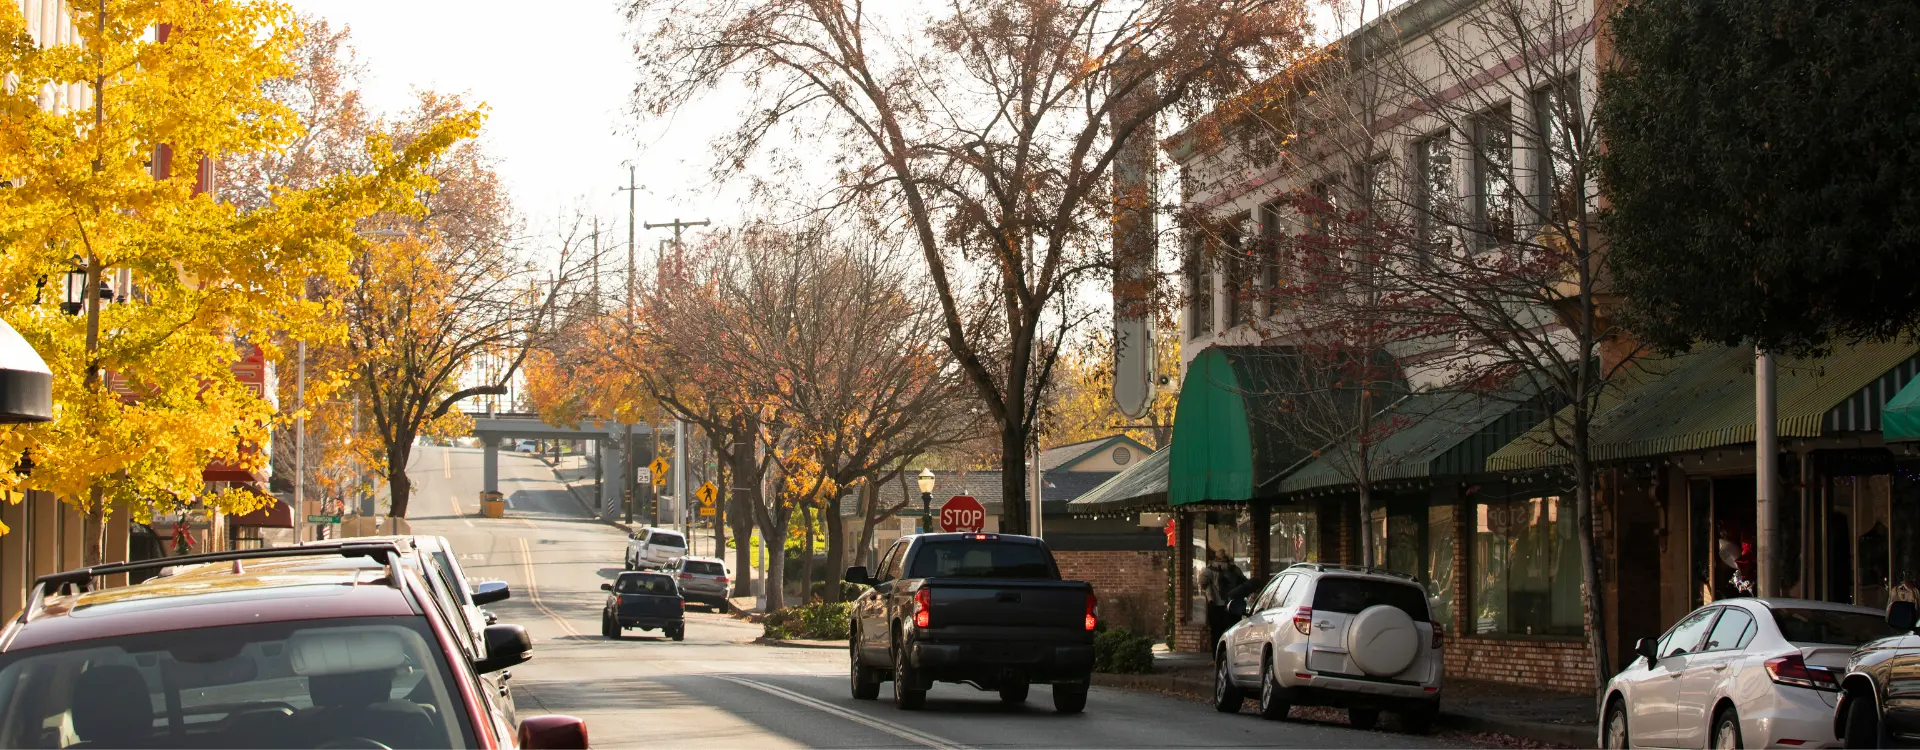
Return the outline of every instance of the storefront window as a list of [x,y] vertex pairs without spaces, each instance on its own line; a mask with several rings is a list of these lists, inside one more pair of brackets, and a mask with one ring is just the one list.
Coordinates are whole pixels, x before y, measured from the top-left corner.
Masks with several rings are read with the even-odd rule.
[[1483,501],[1476,504],[1472,599],[1475,634],[1578,635],[1582,630],[1581,580],[1573,502],[1559,497],[1536,497],[1512,501]]
[[1428,509],[1429,559],[1428,569],[1430,573],[1428,584],[1433,619],[1449,629],[1452,622],[1454,595],[1454,560],[1455,542],[1454,527],[1455,509],[1451,506],[1436,506]]
[[1238,510],[1212,510],[1197,512],[1193,516],[1198,522],[1190,530],[1194,554],[1192,574],[1194,582],[1194,595],[1190,604],[1196,622],[1204,622],[1206,601],[1199,584],[1201,571],[1213,560],[1231,561],[1244,576],[1250,569],[1248,540],[1250,536],[1249,514]]
[[1833,483],[1834,508],[1848,519],[1853,552],[1853,587],[1852,604],[1871,607],[1885,607],[1889,600],[1890,562],[1892,543],[1889,526],[1891,519],[1889,505],[1890,477],[1886,475],[1835,477]]
[[1426,571],[1423,565],[1424,540],[1426,533],[1425,508],[1396,507],[1392,509],[1377,507],[1371,511],[1369,526],[1371,532],[1373,557],[1368,564],[1375,567],[1407,574],[1424,580]]
[[1319,561],[1319,522],[1317,514],[1311,511],[1296,512],[1279,512],[1272,514],[1269,540],[1271,560],[1275,571],[1283,570],[1294,563]]
[[1891,530],[1891,579],[1895,587],[1894,599],[1914,601],[1920,593],[1920,463],[1903,462],[1896,467],[1891,483],[1890,502]]

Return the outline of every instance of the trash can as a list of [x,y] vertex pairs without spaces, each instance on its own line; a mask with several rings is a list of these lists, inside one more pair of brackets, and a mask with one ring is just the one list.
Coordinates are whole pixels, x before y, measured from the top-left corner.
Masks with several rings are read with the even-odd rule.
[[481,497],[483,515],[488,518],[503,518],[506,508],[503,495],[498,492],[482,492]]

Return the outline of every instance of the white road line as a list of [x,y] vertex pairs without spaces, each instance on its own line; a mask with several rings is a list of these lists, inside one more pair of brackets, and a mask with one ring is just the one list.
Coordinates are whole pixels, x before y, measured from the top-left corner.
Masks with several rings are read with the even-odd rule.
[[761,691],[895,736],[926,747],[942,750],[961,750],[967,746],[899,724],[869,716],[773,685],[745,678],[723,675],[714,675],[719,679],[750,687]]
[[565,633],[576,637],[580,635],[565,619],[541,601],[532,563],[530,550],[524,538],[519,538],[518,542],[521,550],[521,561],[525,577],[530,601],[534,607],[555,621]]

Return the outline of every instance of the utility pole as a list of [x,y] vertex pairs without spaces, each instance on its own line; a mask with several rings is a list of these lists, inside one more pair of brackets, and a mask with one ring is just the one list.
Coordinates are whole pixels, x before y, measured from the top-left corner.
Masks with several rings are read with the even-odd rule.
[[[625,317],[630,333],[634,327],[635,285],[635,244],[636,198],[639,188],[637,184],[637,169],[629,164],[629,186],[620,189],[627,193],[629,200],[629,234],[627,246],[626,273],[626,296]],[[622,482],[626,522],[631,524],[637,499],[637,468],[635,464],[634,433],[632,424],[628,422],[623,428],[623,478]]]
[[676,256],[675,260],[677,268],[683,256],[682,235],[683,230],[688,228],[711,225],[708,220],[701,220],[693,222],[683,222],[676,217],[671,222],[655,223],[650,222],[644,225],[648,229],[671,228],[675,234],[672,241]]

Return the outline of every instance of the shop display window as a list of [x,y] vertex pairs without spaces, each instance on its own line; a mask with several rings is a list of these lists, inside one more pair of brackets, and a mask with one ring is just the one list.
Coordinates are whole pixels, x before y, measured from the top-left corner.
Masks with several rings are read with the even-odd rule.
[[1474,504],[1474,536],[1471,554],[1473,633],[1494,635],[1579,635],[1582,631],[1581,574],[1573,499],[1550,496],[1510,500],[1482,500]]

